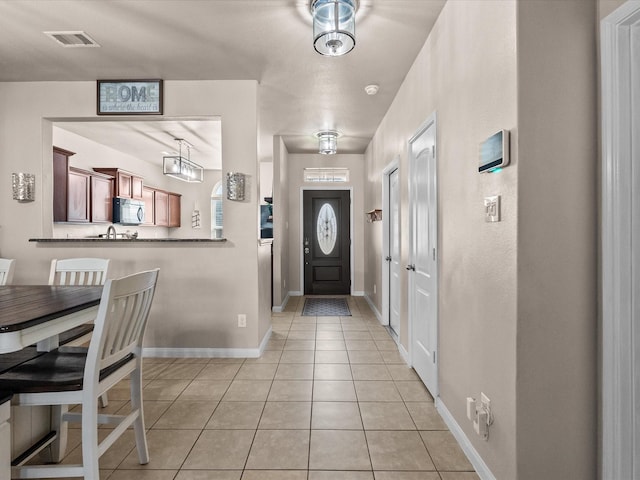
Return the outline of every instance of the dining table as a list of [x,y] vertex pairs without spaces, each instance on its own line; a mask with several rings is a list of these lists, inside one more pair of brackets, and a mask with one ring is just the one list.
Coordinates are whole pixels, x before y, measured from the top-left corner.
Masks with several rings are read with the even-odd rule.
[[103,286],[61,286],[39,285],[11,285],[9,286],[0,286],[0,354],[18,351],[30,345],[36,344],[39,351],[50,351],[58,346],[58,334],[96,319],[102,293]]

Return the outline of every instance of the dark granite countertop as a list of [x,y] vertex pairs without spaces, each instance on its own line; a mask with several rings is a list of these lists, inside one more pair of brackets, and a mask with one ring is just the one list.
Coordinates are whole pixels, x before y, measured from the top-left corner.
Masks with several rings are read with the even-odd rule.
[[144,238],[130,239],[120,238],[116,239],[98,238],[31,238],[28,242],[47,243],[77,243],[81,242],[98,243],[156,243],[160,242],[169,243],[223,243],[228,240],[225,238],[216,239],[198,238]]

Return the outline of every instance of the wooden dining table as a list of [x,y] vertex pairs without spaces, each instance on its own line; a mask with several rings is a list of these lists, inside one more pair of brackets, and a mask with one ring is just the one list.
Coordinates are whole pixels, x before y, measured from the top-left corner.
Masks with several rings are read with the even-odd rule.
[[48,351],[58,346],[58,334],[93,320],[96,318],[103,288],[102,286],[59,286],[37,285],[13,285],[11,286],[0,286],[0,354],[17,351],[30,345],[36,344],[39,351]]

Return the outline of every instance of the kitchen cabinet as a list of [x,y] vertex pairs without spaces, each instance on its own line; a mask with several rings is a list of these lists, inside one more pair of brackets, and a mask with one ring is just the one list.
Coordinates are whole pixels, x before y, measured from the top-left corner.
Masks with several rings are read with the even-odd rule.
[[112,176],[95,173],[91,175],[91,222],[98,223],[111,223],[113,212],[113,187],[114,181]]
[[181,195],[169,192],[168,195],[168,227],[181,227]]
[[155,189],[148,187],[144,186],[143,188],[142,195],[145,206],[145,216],[144,221],[142,225],[152,226],[155,225]]
[[90,207],[91,197],[90,199],[91,176],[88,172],[70,167],[69,166],[67,188],[67,217],[66,221],[71,222],[87,223],[90,222]]
[[155,226],[169,226],[169,196],[167,192],[160,190],[155,190]]
[[124,198],[143,199],[143,178],[130,172],[116,168],[101,168],[94,167],[94,171],[113,176],[115,179],[115,196]]
[[67,213],[68,203],[68,168],[69,158],[76,153],[57,147],[53,147],[53,216],[54,222],[66,222],[68,217]]

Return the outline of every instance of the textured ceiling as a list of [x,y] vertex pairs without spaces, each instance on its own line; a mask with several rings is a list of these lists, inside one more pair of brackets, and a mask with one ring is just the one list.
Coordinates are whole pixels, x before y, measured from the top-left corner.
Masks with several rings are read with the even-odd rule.
[[[306,0],[0,0],[0,81],[92,80],[114,78],[161,78],[166,80],[253,79],[259,81],[260,156],[263,161],[271,158],[273,135],[282,135],[290,153],[316,152],[318,143],[312,135],[319,130],[336,129],[342,133],[338,146],[339,153],[363,153],[438,16],[445,0],[361,0],[356,19],[356,48],[344,57],[328,58],[315,53],[312,44],[312,24]],[[53,30],[83,30],[100,44],[100,48],[62,48],[42,32]],[[363,88],[372,82],[380,85],[379,93],[373,97],[366,95]]]

